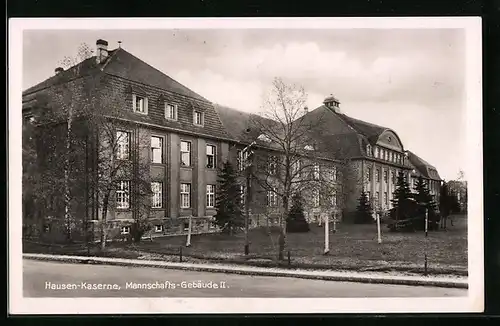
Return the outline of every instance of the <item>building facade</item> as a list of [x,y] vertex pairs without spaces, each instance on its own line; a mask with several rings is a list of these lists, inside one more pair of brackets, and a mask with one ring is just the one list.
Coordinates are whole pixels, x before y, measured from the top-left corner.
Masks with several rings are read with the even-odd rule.
[[[84,222],[87,228],[106,217],[111,237],[129,235],[131,224],[142,216],[140,183],[146,182],[150,191],[146,197],[151,203],[145,216],[154,224],[151,235],[180,234],[188,232],[190,220],[193,233],[215,231],[213,220],[217,190],[217,171],[226,160],[232,162],[239,172],[242,194],[249,194],[250,227],[276,225],[282,206],[277,188],[283,173],[279,168],[283,153],[252,122],[256,116],[212,103],[141,60],[122,48],[108,50],[106,40],[97,40],[97,56],[89,58],[66,70],[57,67],[55,75],[23,92],[23,120],[25,125],[35,124],[43,128],[40,116],[50,111],[53,117],[42,139],[55,130],[60,130],[60,141],[51,141],[38,146],[37,160],[46,162],[44,173],[52,169],[58,180],[64,180],[68,162],[47,163],[50,157],[57,157],[56,151],[45,146],[52,143],[62,151],[73,148],[72,169],[79,181],[69,186],[74,198],[81,195],[78,205],[68,206],[64,201],[63,183],[47,185],[57,204],[37,203],[48,210],[40,210],[45,230],[49,232],[69,214],[77,221]],[[294,156],[294,184],[302,184],[299,190],[304,198],[307,219],[320,223],[327,218],[341,220],[355,212],[361,191],[365,190],[377,210],[389,210],[398,172],[408,173],[421,168],[405,155],[405,148],[395,131],[350,117],[341,112],[339,101],[331,95],[315,111],[305,111],[301,121],[319,121],[307,134],[307,142]],[[243,164],[246,160],[241,151],[254,143],[253,171],[248,183]],[[439,178],[436,169],[427,165],[428,177],[432,187]],[[76,133],[81,128],[80,137],[71,144],[63,141],[70,131]],[[121,169],[113,170],[118,164]]]
[[418,178],[422,177],[424,181],[427,185],[430,195],[434,198],[435,203],[439,203],[440,191],[442,183],[442,180],[436,168],[412,152],[408,150],[407,155],[412,168],[409,179],[410,189],[414,192],[416,191],[415,187],[417,183]]

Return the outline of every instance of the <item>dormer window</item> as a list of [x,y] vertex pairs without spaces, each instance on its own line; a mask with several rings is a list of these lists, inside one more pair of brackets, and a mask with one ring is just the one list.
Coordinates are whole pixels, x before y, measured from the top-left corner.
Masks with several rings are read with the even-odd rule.
[[139,113],[143,114],[147,114],[148,112],[148,105],[147,98],[143,96],[135,95],[133,95],[133,111]]
[[204,119],[203,112],[196,110],[194,110],[193,113],[193,122],[194,124],[199,126],[203,126],[204,122]]
[[269,138],[270,137],[264,134],[260,134],[262,135],[259,135],[257,139],[260,141],[267,142],[267,143],[271,142],[271,139]]
[[165,103],[165,118],[171,120],[177,120],[177,105],[172,104],[168,103]]
[[368,156],[372,156],[372,146],[368,144],[366,147],[366,152]]

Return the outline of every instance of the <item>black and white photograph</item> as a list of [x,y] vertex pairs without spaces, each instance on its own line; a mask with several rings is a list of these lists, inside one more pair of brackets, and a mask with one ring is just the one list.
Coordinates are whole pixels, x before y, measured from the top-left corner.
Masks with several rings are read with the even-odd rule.
[[134,19],[11,19],[9,49],[9,306],[12,314],[201,313],[254,313],[483,312],[483,198],[482,181],[481,20],[475,17],[447,18],[426,18]]

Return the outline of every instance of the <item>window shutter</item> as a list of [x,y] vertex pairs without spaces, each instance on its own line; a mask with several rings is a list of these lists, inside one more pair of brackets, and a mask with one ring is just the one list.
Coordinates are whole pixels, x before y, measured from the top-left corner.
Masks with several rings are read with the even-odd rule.
[[144,110],[145,114],[148,114],[148,97],[144,97]]
[[136,101],[136,95],[134,94],[132,94],[132,108],[133,110],[131,111],[135,112],[136,110],[136,105],[135,107]]
[[178,105],[176,104],[174,104],[175,112],[174,111],[175,117],[174,116],[175,120],[178,120]]

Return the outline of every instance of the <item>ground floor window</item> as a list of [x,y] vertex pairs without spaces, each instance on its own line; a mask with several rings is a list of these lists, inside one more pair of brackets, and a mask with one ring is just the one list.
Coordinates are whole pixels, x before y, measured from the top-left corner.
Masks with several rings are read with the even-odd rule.
[[120,228],[120,232],[123,236],[124,235],[130,234],[130,226],[123,226]]

